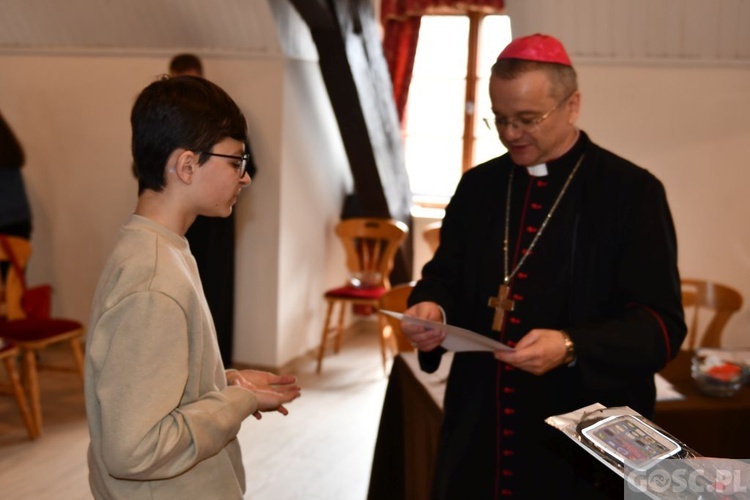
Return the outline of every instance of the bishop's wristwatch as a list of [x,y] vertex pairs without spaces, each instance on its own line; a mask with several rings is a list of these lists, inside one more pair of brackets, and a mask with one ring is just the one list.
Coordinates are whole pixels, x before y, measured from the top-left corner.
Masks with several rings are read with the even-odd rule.
[[572,363],[575,359],[576,355],[575,354],[575,349],[574,344],[568,333],[563,330],[561,330],[566,351],[565,357],[562,364],[568,365]]

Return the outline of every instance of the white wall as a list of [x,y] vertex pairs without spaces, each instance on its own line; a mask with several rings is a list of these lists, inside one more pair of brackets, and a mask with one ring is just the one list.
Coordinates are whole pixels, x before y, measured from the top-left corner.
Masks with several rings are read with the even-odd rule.
[[118,228],[134,207],[137,187],[131,171],[129,111],[136,93],[164,69],[165,61],[130,58],[95,57],[4,56],[0,57],[0,108],[24,147],[27,159],[23,172],[32,207],[34,226],[32,238],[34,249],[29,269],[29,283],[50,282],[54,287],[54,313],[86,321],[94,286],[107,254],[115,240]]
[[348,164],[341,143],[316,61],[287,60],[275,62],[263,71],[266,76],[251,87],[240,85],[231,92],[237,99],[246,99],[247,108],[252,110],[269,109],[270,113],[250,113],[250,128],[258,133],[251,135],[259,169],[256,180],[238,205],[237,286],[235,309],[235,361],[251,365],[280,366],[315,346],[319,340],[323,302],[321,295],[324,288],[339,279],[337,270],[326,266],[326,256],[336,254],[325,250],[336,244],[331,227],[339,215],[348,181]]
[[[343,250],[332,229],[339,219],[345,193],[351,189],[352,183],[348,162],[321,76],[317,61],[287,60],[284,65],[283,104],[280,114],[283,118],[283,138],[280,157],[281,192],[278,245],[272,249],[279,255],[275,310],[277,322],[275,356],[280,366],[318,345],[322,328],[324,303],[322,296],[324,290],[344,282],[346,277],[343,265]],[[260,363],[257,357],[241,361]]]
[[[343,279],[337,269],[327,264],[326,255],[337,255],[331,225],[338,217],[348,180],[348,166],[316,62],[269,57],[255,60],[205,57],[206,75],[229,92],[248,116],[250,136],[260,174],[237,203],[237,269],[235,361],[277,367],[317,345],[322,319],[322,289]],[[50,282],[55,288],[54,313],[87,322],[91,299],[100,271],[116,239],[118,229],[135,205],[137,186],[131,174],[129,112],[136,94],[166,68],[168,56],[138,57],[34,55],[24,56],[0,54],[0,109],[21,140],[28,157],[23,171],[34,214],[34,252],[29,270],[29,283]]]
[[678,239],[679,265],[682,276],[707,279],[724,283],[739,289],[746,299],[746,306],[729,324],[724,338],[726,345],[750,345],[750,225],[745,221],[750,208],[747,186],[750,179],[750,119],[750,67],[736,68],[578,65],[579,81],[583,97],[580,124],[596,142],[646,168],[662,180],[665,186],[675,222]]

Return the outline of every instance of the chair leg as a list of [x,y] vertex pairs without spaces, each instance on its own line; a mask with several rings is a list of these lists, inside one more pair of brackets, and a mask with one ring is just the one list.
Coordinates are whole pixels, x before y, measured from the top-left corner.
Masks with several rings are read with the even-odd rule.
[[40,393],[38,381],[38,376],[36,362],[35,351],[28,349],[23,349],[23,370],[29,396],[29,402],[31,411],[37,432],[37,435],[40,435],[42,430],[42,415],[40,401]]
[[7,374],[9,380],[12,388],[13,394],[18,404],[21,415],[28,434],[30,439],[34,439],[39,435],[33,418],[30,412],[15,364],[14,360],[9,358],[4,358],[3,360]]
[[80,342],[78,338],[70,339],[70,343],[74,358],[76,368],[80,376],[83,382],[84,376],[84,359],[82,350]]
[[344,329],[344,320],[345,314],[348,304],[347,302],[341,302],[339,315],[338,322],[336,329],[335,345],[334,352],[338,354],[340,350]]
[[383,316],[379,314],[379,322],[380,332],[379,332],[382,361],[384,373],[387,375],[387,366],[386,343],[387,342],[386,335],[386,327],[387,323],[383,317]]
[[318,375],[321,371],[323,356],[324,356],[328,338],[328,333],[330,328],[329,324],[333,309],[334,301],[329,300],[321,337],[321,342],[318,354],[316,373],[317,371]]

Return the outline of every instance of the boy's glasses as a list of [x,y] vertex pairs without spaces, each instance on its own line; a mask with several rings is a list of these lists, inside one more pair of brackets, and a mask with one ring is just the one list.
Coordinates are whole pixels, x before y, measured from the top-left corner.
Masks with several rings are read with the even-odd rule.
[[[232,163],[233,166],[238,169],[239,177],[241,179],[243,178],[247,170],[248,163],[251,157],[249,153],[245,153],[241,156],[221,154],[201,151],[199,151],[196,153],[203,155],[220,157],[233,159],[238,161],[238,163]],[[252,172],[250,175],[252,176]]]

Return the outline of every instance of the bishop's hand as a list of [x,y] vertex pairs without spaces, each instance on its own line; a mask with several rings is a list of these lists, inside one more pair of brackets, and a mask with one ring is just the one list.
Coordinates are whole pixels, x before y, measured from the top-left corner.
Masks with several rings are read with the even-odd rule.
[[[440,346],[444,340],[446,335],[444,331],[440,330],[427,329],[423,326],[403,321],[401,324],[402,331],[409,341],[416,349],[426,352],[431,351]],[[445,322],[441,308],[434,302],[427,301],[418,303],[405,311],[404,315],[441,323]]]
[[514,351],[495,351],[494,356],[498,360],[535,375],[541,375],[563,364],[567,354],[563,333],[559,330],[535,329],[525,335],[516,345]]

